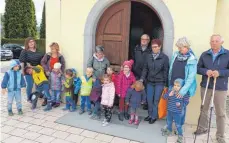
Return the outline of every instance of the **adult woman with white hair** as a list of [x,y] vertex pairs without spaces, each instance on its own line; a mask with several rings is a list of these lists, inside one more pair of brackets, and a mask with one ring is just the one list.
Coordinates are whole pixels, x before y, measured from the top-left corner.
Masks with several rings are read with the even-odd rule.
[[[183,96],[187,94],[191,97],[195,95],[197,85],[196,80],[197,68],[197,64],[198,62],[196,57],[192,51],[190,47],[191,46],[190,43],[186,37],[183,37],[177,40],[176,46],[177,46],[179,51],[175,52],[173,55],[170,65],[168,80],[169,80],[169,85],[170,91],[173,86],[174,81],[178,78],[184,79],[185,83],[177,95],[178,98],[182,98]],[[184,107],[184,108],[181,119],[181,126],[183,125],[185,121],[186,111],[186,107]]]

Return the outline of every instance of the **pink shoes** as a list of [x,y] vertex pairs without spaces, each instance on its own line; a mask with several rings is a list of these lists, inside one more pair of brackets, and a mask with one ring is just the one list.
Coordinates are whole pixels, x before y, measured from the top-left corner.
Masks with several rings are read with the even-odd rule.
[[129,124],[132,124],[133,122],[134,121],[130,119],[129,122]]
[[135,120],[134,124],[137,125],[139,124],[139,120]]
[[130,120],[129,119],[129,124],[132,124],[134,121],[134,125],[138,125],[139,124],[139,120],[134,120],[136,121]]

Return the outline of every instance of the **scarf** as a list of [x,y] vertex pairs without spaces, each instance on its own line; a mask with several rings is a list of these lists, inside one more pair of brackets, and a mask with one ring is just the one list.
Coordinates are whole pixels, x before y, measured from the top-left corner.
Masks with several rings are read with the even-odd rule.
[[180,61],[184,61],[189,60],[187,59],[191,56],[190,51],[187,51],[189,52],[184,55],[179,52],[178,57],[177,55],[177,60]]

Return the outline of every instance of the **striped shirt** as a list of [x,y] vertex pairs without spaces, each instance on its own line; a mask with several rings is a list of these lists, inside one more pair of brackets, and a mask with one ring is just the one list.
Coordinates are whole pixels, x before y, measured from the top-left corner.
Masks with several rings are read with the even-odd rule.
[[[184,97],[182,98],[177,98],[175,93],[173,96],[169,96],[169,94],[171,91],[168,92],[168,93],[163,96],[165,97],[163,98],[168,99],[167,108],[168,111],[171,111],[177,113],[181,113],[184,108],[183,107],[187,106],[187,105],[189,102],[189,95],[182,96]],[[180,103],[180,105],[181,106],[177,107],[176,103]]]
[[20,62],[24,63],[26,66],[26,63],[30,63],[32,66],[36,66],[39,65],[43,56],[43,54],[39,52],[33,52],[29,50],[23,50],[21,53],[19,58]]

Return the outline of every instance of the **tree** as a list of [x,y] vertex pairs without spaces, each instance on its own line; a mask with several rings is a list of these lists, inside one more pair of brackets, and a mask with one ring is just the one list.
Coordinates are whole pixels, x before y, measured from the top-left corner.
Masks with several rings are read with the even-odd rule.
[[42,20],[40,26],[40,38],[46,38],[46,20],[45,15],[46,17],[45,10],[45,3],[44,3],[42,16]]
[[1,22],[0,23],[1,23],[0,28],[1,32],[1,36],[0,37],[5,37],[5,36],[4,32],[5,34],[4,29],[4,23],[5,19],[3,14],[0,13]]
[[35,8],[34,4],[32,0],[5,0],[6,5],[5,6],[5,12],[4,16],[5,20],[4,25],[5,37],[8,38],[18,38],[35,37],[37,36],[36,23]]

